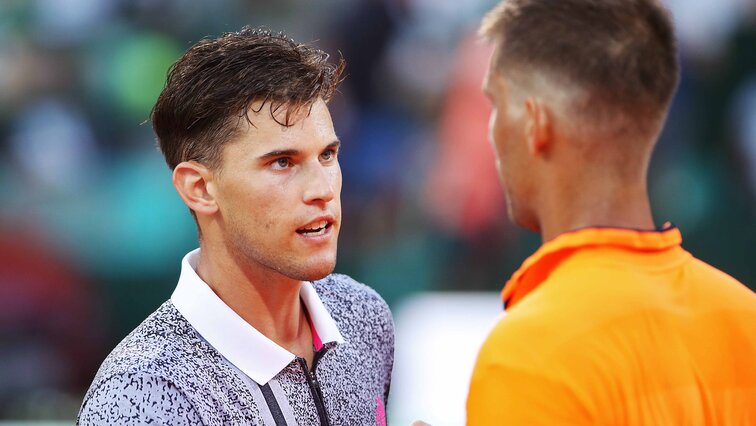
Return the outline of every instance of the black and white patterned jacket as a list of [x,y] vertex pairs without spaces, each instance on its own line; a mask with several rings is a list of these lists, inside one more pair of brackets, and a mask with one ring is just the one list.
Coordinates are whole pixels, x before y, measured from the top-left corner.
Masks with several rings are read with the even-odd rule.
[[175,294],[123,340],[104,361],[84,399],[78,419],[80,425],[159,424],[182,425],[386,425],[385,405],[388,395],[393,362],[394,328],[390,312],[386,304],[376,292],[344,275],[334,274],[314,283],[304,283],[301,295],[312,321],[316,349],[314,369],[309,372],[305,362],[263,336],[234,313],[200,280],[190,265],[199,252],[194,251],[184,259],[181,276]]

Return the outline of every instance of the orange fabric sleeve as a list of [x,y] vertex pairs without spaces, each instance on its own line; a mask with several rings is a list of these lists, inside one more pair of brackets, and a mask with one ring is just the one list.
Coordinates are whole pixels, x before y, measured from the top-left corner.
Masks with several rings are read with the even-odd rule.
[[473,377],[467,402],[467,424],[471,426],[502,425],[555,425],[559,424],[584,425],[592,424],[589,413],[581,404],[578,398],[565,383],[551,379],[542,374],[520,370],[502,365],[478,361]]

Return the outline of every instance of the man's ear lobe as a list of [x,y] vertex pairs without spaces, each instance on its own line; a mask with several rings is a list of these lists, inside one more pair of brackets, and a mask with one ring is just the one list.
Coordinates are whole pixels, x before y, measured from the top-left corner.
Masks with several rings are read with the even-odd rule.
[[552,124],[550,112],[541,100],[533,97],[525,99],[526,119],[526,134],[528,149],[532,155],[542,155],[549,149],[552,141]]
[[209,215],[213,214],[219,209],[214,194],[214,188],[213,175],[212,171],[205,166],[195,161],[186,161],[179,164],[174,168],[173,175],[173,183],[176,190],[186,205],[198,215]]

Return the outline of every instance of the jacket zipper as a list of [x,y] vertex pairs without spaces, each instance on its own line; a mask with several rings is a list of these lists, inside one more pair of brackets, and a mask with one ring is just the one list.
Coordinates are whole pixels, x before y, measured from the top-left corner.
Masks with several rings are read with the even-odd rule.
[[324,402],[320,385],[315,374],[315,370],[318,362],[325,352],[325,348],[320,349],[322,350],[316,352],[314,356],[312,370],[308,369],[306,361],[302,358],[298,357],[299,362],[305,373],[315,404],[318,414],[321,426],[329,426],[330,424]]

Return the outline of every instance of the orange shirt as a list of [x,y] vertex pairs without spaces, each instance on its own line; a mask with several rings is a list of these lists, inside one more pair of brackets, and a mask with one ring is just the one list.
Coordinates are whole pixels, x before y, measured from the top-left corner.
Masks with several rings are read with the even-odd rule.
[[484,343],[475,366],[467,403],[468,425],[560,425],[564,424],[641,425],[756,425],[756,294],[733,278],[695,258],[680,247],[681,237],[677,227],[657,232],[602,228],[591,228],[563,234],[545,244],[521,266],[504,287],[502,294],[507,310]]

